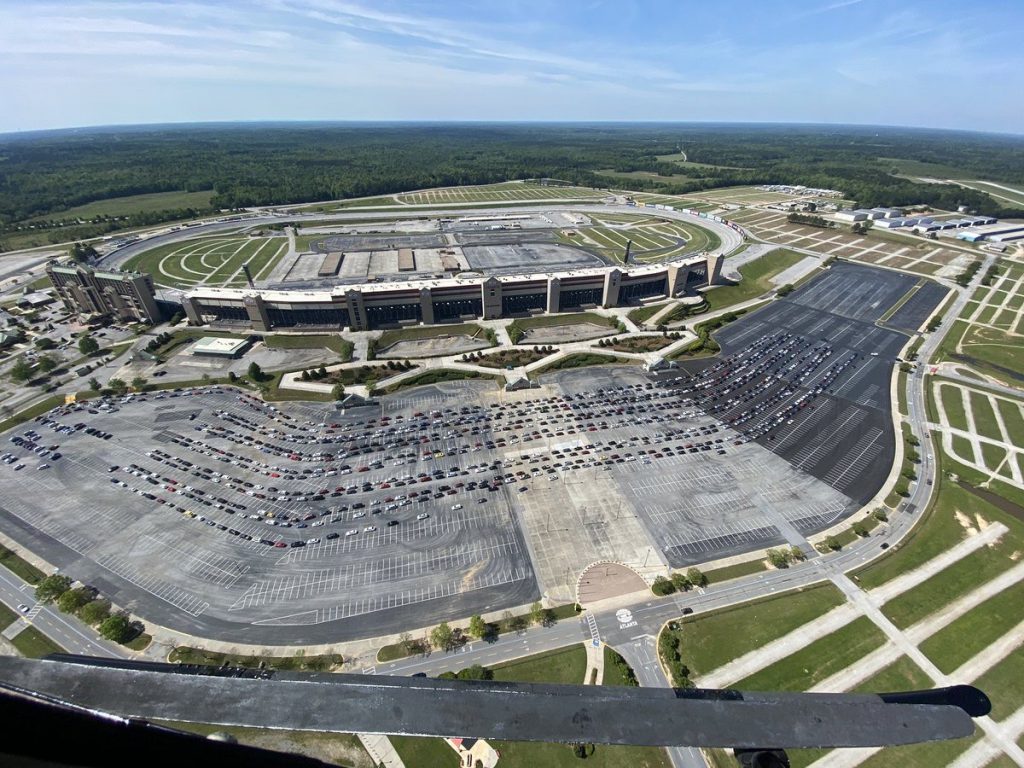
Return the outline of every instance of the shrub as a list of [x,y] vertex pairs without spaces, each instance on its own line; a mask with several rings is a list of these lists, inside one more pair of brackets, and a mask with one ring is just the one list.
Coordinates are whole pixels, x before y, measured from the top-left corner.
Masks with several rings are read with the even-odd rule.
[[677,590],[672,581],[665,577],[660,575],[655,578],[651,588],[654,594],[661,596],[665,596],[673,593]]

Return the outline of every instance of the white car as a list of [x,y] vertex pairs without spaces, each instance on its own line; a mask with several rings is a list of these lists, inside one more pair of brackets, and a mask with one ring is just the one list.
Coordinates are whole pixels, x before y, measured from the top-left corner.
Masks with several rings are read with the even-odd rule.
[[348,537],[353,536],[358,534],[358,529],[352,529],[347,531],[346,530],[345,536]]
[[424,520],[430,517],[428,513],[420,513],[422,514],[417,515],[417,520]]
[[457,504],[452,505],[451,510],[453,511],[460,510],[464,507],[463,506],[461,503]]
[[364,531],[365,532],[373,532],[377,530],[376,526],[370,525],[371,526],[367,526],[363,529]]
[[18,609],[21,613],[26,614],[30,611],[30,609],[28,605],[24,604],[19,604]]

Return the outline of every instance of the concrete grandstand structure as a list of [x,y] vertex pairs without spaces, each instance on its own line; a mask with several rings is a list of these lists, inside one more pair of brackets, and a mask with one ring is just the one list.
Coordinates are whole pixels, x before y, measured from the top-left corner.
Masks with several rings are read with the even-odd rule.
[[635,305],[662,297],[672,297],[719,281],[723,258],[722,253],[700,254],[661,264],[624,269],[613,267],[533,274],[460,276],[451,278],[342,285],[318,290],[279,290],[219,288],[198,288],[182,296],[182,304],[191,325],[228,324],[246,326],[257,332],[282,328],[339,329],[365,330],[419,323],[429,324],[572,311],[593,307],[611,307]]

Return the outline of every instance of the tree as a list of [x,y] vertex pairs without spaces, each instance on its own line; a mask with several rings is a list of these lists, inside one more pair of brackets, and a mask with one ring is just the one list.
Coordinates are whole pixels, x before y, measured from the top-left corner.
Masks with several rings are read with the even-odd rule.
[[93,600],[95,594],[92,589],[83,586],[74,589],[70,589],[62,594],[57,601],[58,608],[63,612],[68,613],[75,613],[81,608]]
[[264,373],[256,361],[251,361],[248,367],[248,376],[254,383],[258,383],[264,379]]
[[332,387],[332,396],[334,400],[339,401],[344,399],[345,395],[345,387],[343,383],[339,382]]
[[707,576],[698,568],[692,567],[687,570],[687,577],[692,584],[696,587],[706,587],[708,583]]
[[433,645],[445,651],[451,650],[455,644],[455,633],[447,622],[443,622],[431,631],[430,639]]
[[858,536],[863,537],[867,537],[870,532],[864,524],[860,522],[857,522],[852,525],[852,529],[854,533]]
[[778,569],[788,568],[790,563],[790,557],[788,552],[783,549],[770,549],[767,551],[768,559],[772,566]]
[[89,357],[99,351],[99,344],[91,335],[83,335],[78,342],[78,348],[81,354]]
[[309,370],[304,370],[301,372],[300,379],[302,381],[307,382],[311,380],[311,376]]
[[93,626],[99,624],[109,617],[110,613],[110,605],[108,601],[101,599],[97,599],[82,606],[78,611],[78,616],[83,621]]
[[23,358],[19,358],[10,369],[10,375],[13,380],[20,383],[29,381],[32,377],[34,373],[34,368]]
[[227,378],[230,383],[236,383],[238,379],[237,373],[229,370]]
[[96,377],[91,377],[88,382],[89,389],[94,392],[98,392],[102,387],[101,383],[99,381]]
[[481,639],[488,633],[489,627],[488,623],[484,621],[480,615],[475,615],[471,617],[469,624],[469,633],[476,638]]
[[462,680],[489,680],[493,679],[493,673],[490,669],[478,664],[474,664],[458,672],[456,678]]
[[839,551],[842,547],[842,543],[834,536],[828,536],[825,541],[825,546],[828,550],[835,551]]
[[682,592],[688,591],[692,588],[692,584],[685,574],[680,572],[672,573],[671,581],[676,590]]
[[539,600],[532,603],[530,611],[530,618],[532,623],[538,625],[544,625],[545,611],[541,602]]
[[796,562],[801,562],[806,559],[806,555],[802,549],[802,548],[796,545],[791,545],[789,553],[791,561]]
[[42,350],[47,350],[52,349],[57,345],[50,337],[38,337],[33,342],[35,347]]
[[70,589],[72,581],[68,576],[55,573],[46,577],[36,586],[35,595],[37,601],[44,603],[49,603],[58,598]]
[[122,395],[127,392],[128,386],[122,379],[114,377],[108,381],[108,388],[114,392],[115,394]]
[[321,365],[317,371],[317,378],[322,379],[327,377],[328,373],[325,366]]
[[76,242],[69,254],[71,259],[76,262],[87,262],[95,258],[98,254],[94,247],[88,244],[80,242]]
[[676,589],[672,581],[663,576],[660,575],[655,578],[651,588],[654,593],[659,596],[665,596],[673,593]]
[[140,375],[133,378],[131,384],[133,390],[140,392],[144,390],[148,382],[146,378]]
[[134,633],[134,628],[132,623],[127,614],[123,612],[119,612],[109,616],[109,617],[102,621],[99,627],[99,633],[105,638],[114,642],[123,643],[131,639]]
[[787,296],[795,290],[794,286],[791,284],[786,284],[778,288],[777,295],[781,297]]
[[44,373],[49,373],[56,369],[60,363],[59,359],[52,355],[46,354],[38,356],[37,360],[38,369]]
[[880,507],[873,511],[873,517],[880,522],[886,522],[888,519],[888,514],[884,508]]

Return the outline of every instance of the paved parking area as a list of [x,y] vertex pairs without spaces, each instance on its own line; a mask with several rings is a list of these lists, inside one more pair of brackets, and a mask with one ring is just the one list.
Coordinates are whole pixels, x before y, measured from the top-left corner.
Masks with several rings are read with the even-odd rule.
[[595,561],[618,561],[645,575],[801,538],[836,522],[874,494],[891,466],[894,442],[889,411],[889,376],[906,335],[874,324],[908,289],[901,274],[843,264],[787,297],[739,319],[719,332],[723,355],[652,376],[632,367],[599,367],[544,375],[541,390],[505,394],[487,382],[453,382],[385,397],[378,406],[342,413],[330,404],[271,405],[229,387],[213,387],[62,407],[5,435],[4,449],[15,460],[0,463],[0,528],[32,550],[152,621],[204,636],[252,643],[319,642],[375,635],[530,602],[540,594],[556,600],[573,600],[578,574]]

